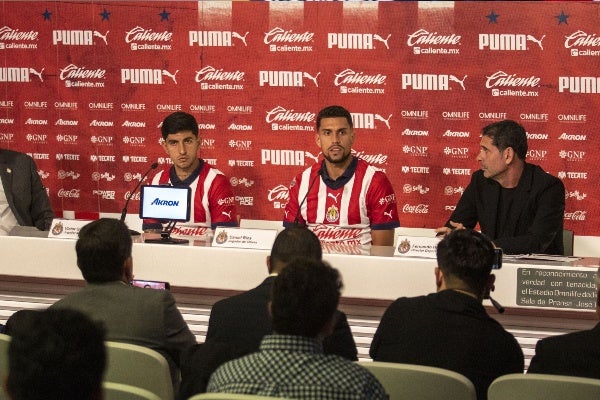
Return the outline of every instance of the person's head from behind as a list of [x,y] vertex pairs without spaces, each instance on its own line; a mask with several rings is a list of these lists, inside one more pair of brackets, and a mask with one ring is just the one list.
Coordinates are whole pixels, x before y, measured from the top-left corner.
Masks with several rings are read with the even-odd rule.
[[306,258],[296,258],[287,265],[275,280],[272,290],[270,307],[274,333],[292,335],[321,339],[329,334],[333,328],[334,320],[334,314],[338,305],[342,284],[340,273],[325,262]]
[[525,161],[527,153],[528,147],[526,131],[523,126],[512,120],[504,120],[488,125],[483,128],[482,135],[491,138],[491,143],[501,152],[509,148],[511,148],[521,161]]
[[28,318],[36,316],[39,310],[29,309],[22,309],[13,313],[7,320],[5,325],[4,332],[7,335],[11,335],[18,325],[27,323]]
[[86,225],[80,230],[78,239],[76,243],[77,263],[85,280],[89,283],[102,283],[114,281],[122,281],[128,283],[132,278],[132,240],[127,226],[117,219],[101,218]]
[[468,229],[456,229],[439,242],[437,248],[437,255],[436,282],[439,290],[448,289],[462,290],[470,293],[481,299],[485,294],[487,289],[493,285],[494,277],[491,272],[495,257],[494,247],[491,241],[479,232]]
[[78,311],[67,309],[48,309],[31,315],[14,329],[9,347],[9,371],[5,386],[6,391],[12,400],[86,400],[102,398],[102,381],[106,363],[105,332],[103,328]]
[[273,244],[270,255],[267,258],[267,265],[270,273],[278,273],[293,259],[299,257],[303,257],[315,260],[322,260],[322,249],[320,241],[316,235],[310,230],[303,226],[291,226],[279,232]]

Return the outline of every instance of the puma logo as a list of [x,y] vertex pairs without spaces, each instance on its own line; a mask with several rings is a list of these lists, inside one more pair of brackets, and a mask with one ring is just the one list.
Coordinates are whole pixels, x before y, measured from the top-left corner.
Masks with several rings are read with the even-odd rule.
[[333,198],[336,203],[338,202],[338,197],[340,194],[341,193],[337,193],[335,196],[333,193],[328,193],[327,196]]
[[310,73],[304,72],[303,75],[303,77],[310,79],[313,81],[316,87],[319,87],[317,80],[317,79],[320,74],[320,72],[317,73],[314,77],[309,74]]
[[222,214],[225,215],[230,219],[231,219],[231,211],[227,212],[226,211],[222,211]]
[[538,40],[534,37],[531,35],[527,35],[527,40],[532,41],[537,44],[540,48],[542,50],[544,50],[542,43],[542,41],[545,37],[547,35],[544,35]]
[[29,72],[32,74],[37,76],[40,80],[42,82],[44,81],[43,78],[42,74],[44,70],[44,68],[39,72],[32,68],[29,68]]
[[373,37],[373,39],[377,40],[383,43],[389,51],[388,41],[391,35],[392,34],[388,34],[388,35],[385,40],[379,35],[378,34],[374,34]]
[[386,124],[387,128],[390,129],[391,129],[389,122],[392,116],[392,114],[389,115],[387,119],[383,118],[381,115],[377,114],[375,114],[374,117],[375,120],[378,120]]
[[394,210],[392,210],[382,213],[387,216],[391,219],[394,217],[392,217],[393,211]]
[[177,84],[176,75],[179,71],[178,69],[174,74],[172,74],[168,71],[163,69],[162,74],[170,78],[174,81],[175,84]]
[[243,36],[236,32],[232,32],[231,35],[236,38],[241,40],[247,48],[246,37],[249,32],[246,32]]
[[95,31],[93,32],[93,36],[98,37],[104,41],[105,45],[109,45],[107,43],[107,38],[106,38],[109,32],[110,31],[105,32],[107,33],[103,35],[99,32]]
[[468,75],[465,75],[462,80],[460,80],[456,77],[454,75],[450,75],[448,79],[457,83],[461,86],[463,90],[466,90],[464,85],[464,81]]

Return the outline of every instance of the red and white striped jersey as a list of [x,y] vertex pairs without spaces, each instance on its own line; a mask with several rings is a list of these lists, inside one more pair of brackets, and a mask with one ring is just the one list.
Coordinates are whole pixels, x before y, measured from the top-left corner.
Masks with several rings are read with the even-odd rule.
[[358,158],[347,168],[355,171],[346,171],[346,183],[337,188],[330,187],[323,178],[324,163],[316,164],[297,175],[290,185],[289,191],[290,199],[285,208],[284,227],[296,224],[307,225],[322,241],[347,242],[364,245],[371,243],[371,230],[381,230],[393,229],[400,226],[397,209],[395,194],[386,174]]
[[[202,161],[202,166],[197,176],[188,184],[192,191],[190,221],[177,223],[172,233],[177,235],[202,236],[208,233],[210,229],[214,230],[218,225],[231,226],[237,226],[237,216],[235,206],[235,199],[229,182],[222,172]],[[150,185],[171,184],[171,167],[166,167],[152,177]],[[161,228],[162,226],[159,221],[145,219],[143,225],[143,229]]]

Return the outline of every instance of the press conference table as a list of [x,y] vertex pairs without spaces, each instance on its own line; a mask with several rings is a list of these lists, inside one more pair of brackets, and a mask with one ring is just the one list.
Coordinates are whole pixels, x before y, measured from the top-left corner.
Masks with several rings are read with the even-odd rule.
[[[139,236],[133,246],[134,274],[139,279],[167,281],[174,287],[200,288],[233,291],[242,291],[253,287],[268,275],[265,261],[268,250],[220,248],[211,247],[209,242],[199,241],[190,245],[171,245],[142,243]],[[340,271],[344,282],[343,298],[392,301],[401,296],[417,296],[435,291],[434,270],[436,264],[435,259],[392,256],[393,248],[373,248],[371,253],[386,254],[386,256],[346,254],[325,254],[324,258]],[[0,237],[0,252],[2,256],[0,267],[0,275],[69,280],[81,280],[81,275],[76,265],[75,240],[29,237]],[[501,269],[495,271],[496,283],[493,297],[506,308],[540,308],[535,306],[525,306],[518,304],[518,284],[523,268],[533,268],[537,270],[595,272],[599,264],[598,258],[585,258],[567,263],[563,263],[529,260],[514,262],[505,262]],[[542,307],[546,309],[571,309],[562,305],[556,307]]]

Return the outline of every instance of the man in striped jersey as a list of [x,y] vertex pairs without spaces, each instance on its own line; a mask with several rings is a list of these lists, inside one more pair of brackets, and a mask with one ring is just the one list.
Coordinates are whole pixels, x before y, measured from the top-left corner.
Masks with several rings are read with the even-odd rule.
[[384,173],[351,153],[355,137],[352,118],[348,110],[340,106],[328,106],[320,111],[317,117],[315,139],[322,152],[324,160],[298,174],[291,183],[289,191],[290,197],[285,209],[283,226],[306,225],[315,232],[322,242],[336,242],[354,245],[373,245],[392,246],[394,241],[394,228],[400,227],[395,194],[390,182]]
[[[222,172],[210,166],[202,159],[197,156],[200,145],[198,137],[198,124],[194,116],[184,112],[175,112],[165,118],[161,127],[164,149],[172,161],[172,166],[167,166],[153,177],[150,182],[154,185],[169,184],[176,187],[192,187],[192,209],[189,223],[185,223],[175,228],[172,233],[194,236],[202,236],[219,226],[237,226],[237,219],[234,196],[228,180]],[[145,219],[143,223],[143,231],[161,231],[162,225],[159,221]]]

